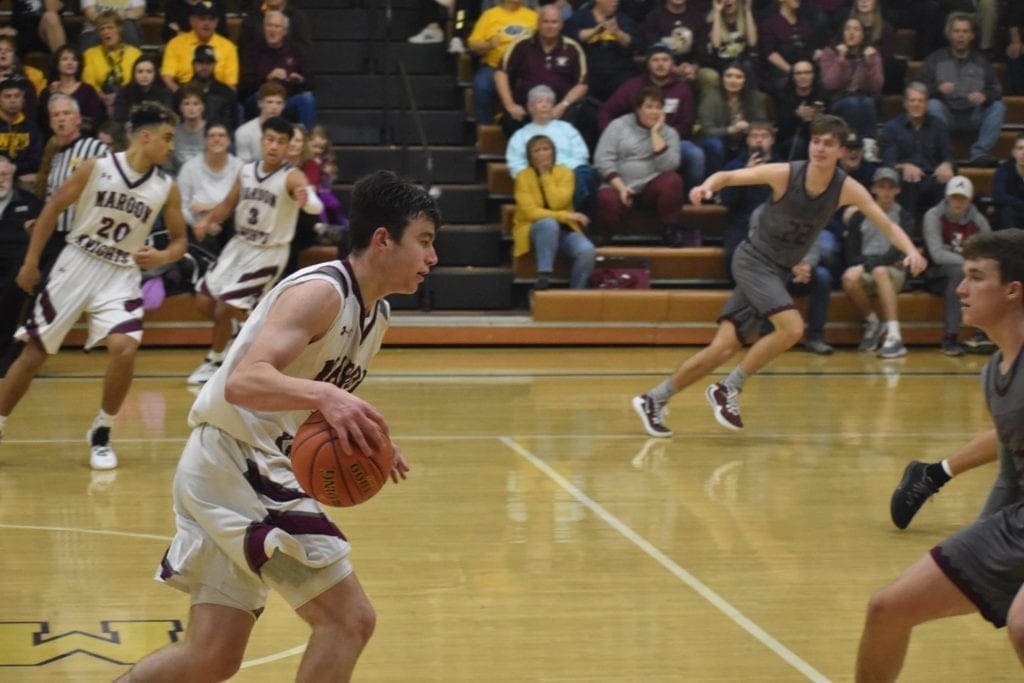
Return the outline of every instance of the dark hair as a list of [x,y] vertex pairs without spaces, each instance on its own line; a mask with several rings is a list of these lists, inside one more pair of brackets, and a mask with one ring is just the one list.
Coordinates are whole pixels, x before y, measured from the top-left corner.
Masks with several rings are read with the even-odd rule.
[[123,124],[113,119],[109,119],[98,126],[97,131],[97,136],[101,133],[107,133],[111,138],[112,143],[110,146],[112,152],[116,152],[126,150],[128,143],[125,129]]
[[138,57],[132,65],[131,76],[131,83],[138,83],[135,79],[135,71],[138,65],[143,62],[148,62],[153,64],[155,74],[154,75],[154,83],[158,82],[163,83],[160,74],[160,66],[155,56],[147,53],[144,53]]
[[965,260],[981,259],[985,258],[994,260],[998,263],[1000,271],[1000,281],[1005,284],[1016,281],[1024,284],[1024,230],[1016,228],[1007,228],[987,233],[977,233],[968,239],[963,246],[962,255]]
[[280,116],[277,116],[269,118],[261,124],[261,131],[265,132],[269,130],[286,135],[290,140],[294,133],[295,126],[285,118]]
[[814,136],[832,134],[841,145],[845,141],[850,131],[848,125],[845,120],[837,116],[825,114],[814,116],[810,123],[810,136]]
[[662,89],[655,85],[649,85],[640,89],[635,95],[633,99],[633,106],[634,110],[640,109],[644,102],[649,99],[654,100],[664,105],[665,99],[664,93]]
[[395,241],[400,241],[410,221],[419,217],[432,221],[438,230],[441,226],[441,216],[436,201],[420,186],[410,181],[399,178],[394,172],[383,170],[367,175],[357,181],[353,189],[350,216],[350,232],[352,236],[352,252],[357,255],[369,246],[373,233],[380,227],[384,227]]
[[172,126],[176,126],[178,122],[178,116],[164,106],[154,101],[143,101],[131,109],[129,118],[132,132],[137,132],[145,128],[149,128],[166,124]]
[[546,135],[539,134],[531,137],[526,144],[526,155],[529,166],[533,166],[530,157],[531,151],[534,144],[541,142],[547,142],[552,150],[552,161],[557,162],[557,150],[552,140]]
[[204,137],[214,128],[222,128],[227,133],[230,141],[231,135],[231,130],[228,124],[220,120],[214,119],[206,122],[204,126]]
[[66,53],[70,53],[75,56],[77,63],[77,68],[74,77],[80,81],[83,67],[83,59],[82,54],[78,48],[70,44],[66,44],[59,47],[52,53],[50,61],[50,67],[48,77],[50,81],[54,81],[59,80],[59,64],[62,56]]
[[206,104],[206,94],[201,85],[192,81],[181,86],[175,94],[175,107],[178,108],[185,99],[189,97],[193,97],[198,98],[205,108]]

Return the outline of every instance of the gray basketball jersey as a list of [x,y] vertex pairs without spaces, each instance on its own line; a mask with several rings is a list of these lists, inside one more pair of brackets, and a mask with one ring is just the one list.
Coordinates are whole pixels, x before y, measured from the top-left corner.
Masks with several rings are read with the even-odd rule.
[[789,269],[801,261],[815,242],[819,233],[832,217],[837,209],[842,186],[847,176],[838,166],[830,183],[824,192],[813,198],[808,195],[805,185],[807,161],[790,162],[789,182],[785,194],[777,201],[769,201],[765,203],[759,219],[751,228],[748,238],[753,248],[779,266]]
[[1003,357],[1002,351],[998,351],[990,359],[983,372],[983,383],[986,401],[996,429],[1004,467],[1008,464],[1007,457],[1011,460],[1016,471],[1018,500],[1024,499],[1024,378],[1021,371],[1021,357],[1024,353],[1019,353],[1008,373],[1003,376],[998,369]]

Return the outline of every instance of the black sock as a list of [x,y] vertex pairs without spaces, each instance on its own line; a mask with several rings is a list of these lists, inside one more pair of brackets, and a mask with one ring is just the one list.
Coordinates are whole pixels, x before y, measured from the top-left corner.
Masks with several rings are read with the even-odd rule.
[[925,472],[926,474],[939,489],[952,478],[944,469],[941,462],[926,465]]
[[110,432],[110,427],[97,427],[92,431],[90,446],[105,446],[109,444]]

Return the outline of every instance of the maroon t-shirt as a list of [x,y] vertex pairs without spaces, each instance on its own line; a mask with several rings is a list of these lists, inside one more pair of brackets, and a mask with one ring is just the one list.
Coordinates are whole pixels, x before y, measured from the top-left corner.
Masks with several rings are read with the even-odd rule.
[[514,102],[526,106],[528,90],[537,85],[547,85],[554,90],[557,101],[562,99],[569,90],[578,84],[586,82],[587,74],[586,58],[582,48],[577,42],[569,38],[561,37],[550,53],[544,51],[537,36],[517,41],[504,55],[499,68],[507,74]]

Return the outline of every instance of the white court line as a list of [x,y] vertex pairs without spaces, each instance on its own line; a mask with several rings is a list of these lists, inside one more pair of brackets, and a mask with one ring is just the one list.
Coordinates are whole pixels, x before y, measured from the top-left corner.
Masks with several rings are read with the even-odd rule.
[[818,683],[829,683],[829,679],[774,638],[698,579],[680,566],[631,528],[608,511],[538,457],[509,437],[500,437],[501,442],[527,460],[600,518],[673,574],[711,604],[809,679]]

